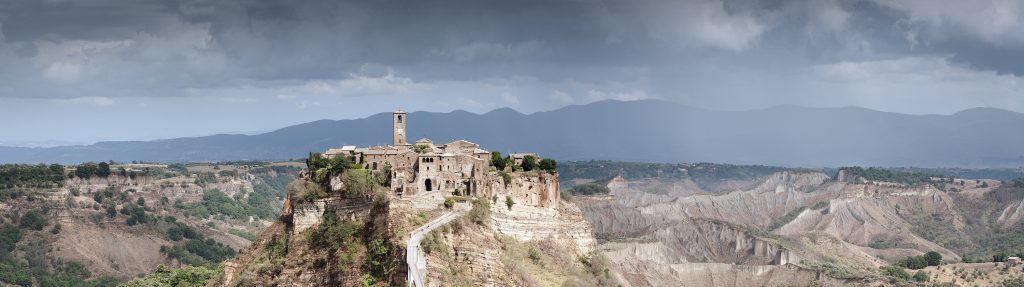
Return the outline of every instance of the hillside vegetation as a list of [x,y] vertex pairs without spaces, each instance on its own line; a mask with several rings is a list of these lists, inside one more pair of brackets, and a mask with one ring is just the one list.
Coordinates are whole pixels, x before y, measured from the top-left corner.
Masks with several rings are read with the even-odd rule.
[[161,164],[100,162],[69,166],[57,165],[0,165],[0,202],[6,207],[0,213],[0,283],[26,286],[113,286],[141,273],[148,273],[161,264],[216,269],[219,263],[231,257],[271,220],[276,219],[285,193],[284,185],[294,179],[299,169],[288,165],[257,162],[204,164]]

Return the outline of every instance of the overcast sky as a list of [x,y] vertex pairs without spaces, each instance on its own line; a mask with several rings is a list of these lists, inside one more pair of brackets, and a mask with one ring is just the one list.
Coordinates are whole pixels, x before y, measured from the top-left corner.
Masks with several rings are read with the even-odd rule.
[[948,114],[971,107],[994,107],[1024,112],[1024,2],[1015,0],[961,1],[903,0],[839,1],[711,1],[569,1],[385,1],[74,1],[0,0],[0,145],[24,145],[166,138],[229,132],[260,132],[311,120],[356,118],[401,107],[408,110],[484,112],[504,106],[528,113],[607,99],[662,99],[703,108],[727,110],[755,109],[784,104],[818,107],[855,106],[913,114]]

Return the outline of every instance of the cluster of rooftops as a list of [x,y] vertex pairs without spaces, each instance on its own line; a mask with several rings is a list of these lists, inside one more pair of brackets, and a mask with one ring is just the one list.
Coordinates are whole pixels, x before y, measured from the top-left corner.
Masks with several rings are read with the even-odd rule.
[[328,149],[324,154],[330,156],[341,154],[350,155],[396,155],[408,152],[415,152],[419,145],[426,149],[418,154],[425,156],[452,156],[464,154],[481,155],[489,156],[490,152],[486,150],[480,149],[478,144],[463,140],[456,140],[447,144],[436,145],[429,139],[424,138],[419,140],[413,145],[401,145],[397,146],[387,145],[382,146],[360,147],[352,145],[346,145],[339,148]]
[[[425,191],[450,191],[467,190],[474,193],[485,181],[490,167],[491,152],[480,148],[478,144],[460,139],[444,144],[437,144],[426,138],[421,139],[412,144],[407,144],[405,139],[407,118],[405,112],[400,110],[393,113],[393,145],[362,147],[351,145],[328,149],[323,155],[330,157],[345,156],[353,158],[366,169],[377,171],[378,170],[390,169],[392,173],[392,188],[398,193]],[[535,153],[513,153],[508,156],[519,165],[528,155],[540,159]]]

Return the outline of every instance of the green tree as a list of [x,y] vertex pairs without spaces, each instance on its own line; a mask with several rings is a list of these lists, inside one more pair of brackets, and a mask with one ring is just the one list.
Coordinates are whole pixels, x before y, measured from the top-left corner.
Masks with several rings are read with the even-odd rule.
[[530,155],[528,155],[523,157],[522,167],[523,171],[531,171],[537,168],[537,161],[535,157]]
[[548,171],[554,173],[557,169],[557,164],[555,160],[545,158],[547,159],[542,159],[539,164],[539,168],[542,170]]
[[116,217],[117,213],[115,206],[111,205],[109,205],[106,209],[106,213],[109,218],[113,218]]
[[1007,256],[1008,257],[1006,253],[998,253],[1000,254],[993,255],[993,262],[1004,262],[1007,260]]
[[899,266],[904,267],[910,269],[920,269],[924,268],[928,266],[927,262],[923,256],[914,256],[910,257],[907,257],[896,264]]
[[929,251],[931,252],[927,252],[924,256],[925,261],[926,261],[928,266],[939,266],[942,262],[942,257],[940,253],[933,251]]
[[78,165],[75,170],[75,176],[84,179],[88,179],[96,174],[99,168],[95,163],[88,162]]
[[29,228],[35,230],[42,230],[44,226],[48,224],[48,221],[43,211],[36,209],[35,210],[31,210],[21,217],[19,223],[19,227],[24,228]]
[[912,279],[915,281],[920,282],[926,282],[928,279],[928,275],[922,271],[918,271],[913,275]]
[[312,180],[325,188],[329,186],[330,178],[335,175],[340,174],[347,169],[358,169],[362,167],[355,163],[354,164],[354,159],[349,157],[343,156],[325,157],[318,153],[310,153],[310,155],[307,159],[307,166],[310,172]]
[[167,234],[168,239],[175,241],[179,241],[183,239],[183,237],[181,229],[174,227],[167,229],[166,236]]
[[515,203],[513,199],[509,196],[506,196],[506,200],[505,202],[507,206],[508,209],[511,210]]
[[341,174],[341,180],[344,184],[345,188],[344,195],[348,198],[355,198],[359,196],[366,196],[372,194],[373,189],[377,182],[368,170],[356,169],[346,170]]
[[365,266],[371,273],[366,275],[372,275],[376,277],[385,277],[391,272],[390,268],[389,247],[387,242],[381,239],[375,239],[370,241],[367,247],[367,257],[365,262]]
[[111,173],[110,165],[106,162],[100,162],[97,166],[96,175],[100,177],[105,178],[109,177]]
[[503,156],[502,158],[501,152],[497,151],[492,151],[491,153],[491,157],[490,164],[500,171],[505,169],[506,167],[506,160]]
[[0,229],[0,253],[5,253],[10,252],[14,250],[18,241],[20,241],[22,235],[21,230],[16,227],[11,225],[5,224]]
[[383,167],[378,171],[372,172],[377,182],[381,186],[386,186],[390,187],[392,178],[392,167],[390,163],[384,163]]
[[327,166],[328,160],[327,158],[323,157],[320,153],[310,152],[306,160],[307,167],[311,172]]
[[429,147],[429,146],[421,144],[415,144],[417,145],[413,145],[413,151],[419,154],[425,153]]
[[131,206],[126,206],[122,208],[122,213],[129,216],[127,220],[126,218],[126,223],[130,226],[137,224],[147,223],[148,219],[145,214],[145,210],[143,208],[136,205],[129,205]]

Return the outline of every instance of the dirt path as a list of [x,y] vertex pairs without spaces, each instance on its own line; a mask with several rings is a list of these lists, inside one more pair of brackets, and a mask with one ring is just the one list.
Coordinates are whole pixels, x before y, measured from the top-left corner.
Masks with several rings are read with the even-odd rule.
[[464,215],[470,208],[469,203],[458,203],[453,210],[421,226],[413,231],[407,244],[408,286],[422,287],[425,286],[424,281],[426,277],[426,259],[420,248],[420,242],[425,234],[455,219]]

